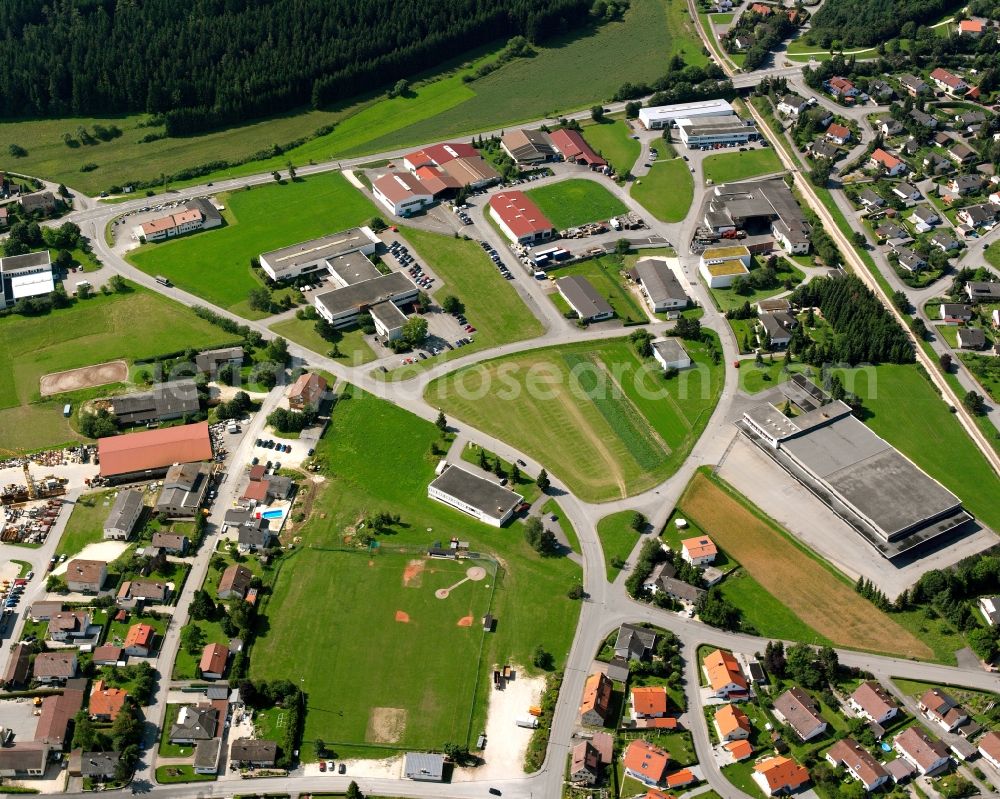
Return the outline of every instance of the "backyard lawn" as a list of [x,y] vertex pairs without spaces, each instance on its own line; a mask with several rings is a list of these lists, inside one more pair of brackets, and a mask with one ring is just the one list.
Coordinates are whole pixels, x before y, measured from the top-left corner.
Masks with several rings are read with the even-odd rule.
[[652,359],[641,360],[625,339],[536,350],[467,367],[430,383],[424,396],[430,404],[510,442],[545,465],[584,500],[599,501],[632,495],[660,482],[680,465],[708,420],[721,388],[722,366],[714,364],[704,343],[683,343],[696,365],[667,381]]
[[[80,438],[62,413],[63,403],[76,398],[71,395],[60,395],[41,401],[38,378],[46,374],[121,359],[131,361],[184,350],[188,347],[201,348],[232,342],[232,335],[197,317],[183,305],[129,283],[127,293],[96,296],[42,316],[28,317],[13,314],[0,319],[0,427],[7,447],[37,448],[64,443]],[[87,399],[120,386],[111,385],[79,393]]]
[[748,179],[755,176],[782,172],[782,167],[778,158],[771,147],[740,152],[726,152],[706,157],[703,162],[704,178],[718,184]]
[[[580,275],[586,277],[600,295],[607,299],[621,322],[644,322],[649,318],[636,297],[627,287],[620,273],[625,267],[620,256],[606,255],[597,258],[589,259],[574,265],[550,270],[548,274],[554,279],[572,275]],[[549,295],[557,305],[562,298],[556,290]]]
[[374,206],[339,173],[330,172],[280,184],[274,183],[221,195],[218,199],[226,206],[227,226],[164,242],[148,244],[128,254],[128,260],[148,274],[166,276],[178,287],[247,318],[261,318],[267,314],[249,308],[247,294],[262,283],[250,269],[250,260],[264,252],[366,223],[376,212]]
[[619,175],[631,170],[641,151],[640,142],[632,138],[631,130],[623,119],[606,119],[600,123],[588,123],[583,126],[583,135],[592,148],[600,153]]
[[591,222],[604,221],[627,212],[627,207],[607,189],[598,183],[588,179],[571,179],[557,182],[526,191],[526,195],[535,202],[558,230],[562,230]]
[[694,189],[694,182],[687,162],[680,158],[670,159],[653,163],[649,173],[632,184],[631,195],[661,222],[678,222],[683,220],[687,214],[692,202]]
[[[350,386],[334,408],[329,429],[316,450],[326,480],[318,492],[310,519],[299,529],[303,548],[282,562],[271,597],[264,602],[267,629],[255,644],[250,674],[254,678],[287,678],[290,667],[300,676],[309,699],[303,751],[309,758],[316,738],[337,743],[339,755],[375,756],[393,739],[407,747],[438,748],[447,740],[472,744],[483,725],[491,684],[487,674],[495,663],[509,663],[533,673],[532,652],[539,645],[552,654],[557,668],[565,661],[580,607],[565,594],[580,578],[580,568],[567,558],[541,559],[524,541],[522,521],[517,520],[498,531],[426,496],[439,457],[430,450],[442,440],[433,424]],[[426,547],[455,535],[469,542],[472,549],[487,556],[474,563],[489,570],[483,579],[462,582],[471,561],[452,562],[426,559]],[[351,543],[359,520],[377,510],[400,514],[401,522],[377,537],[380,546],[372,553]],[[483,637],[481,618],[487,609],[499,620],[495,633]],[[394,468],[389,470],[372,453],[393,451]],[[447,601],[434,598],[435,589],[454,586]],[[502,564],[496,576],[488,553],[495,553]]]

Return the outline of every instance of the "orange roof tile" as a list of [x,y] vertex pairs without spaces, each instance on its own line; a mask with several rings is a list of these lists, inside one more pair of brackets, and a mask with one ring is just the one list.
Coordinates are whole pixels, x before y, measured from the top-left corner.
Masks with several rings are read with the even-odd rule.
[[666,714],[668,705],[666,688],[662,686],[650,686],[648,687],[636,687],[631,690],[632,703],[637,715],[644,716],[654,716]]
[[149,648],[152,644],[155,634],[154,627],[141,623],[131,626],[126,636],[123,648],[127,648],[134,645]]
[[772,793],[782,789],[794,790],[809,781],[808,770],[791,759],[783,756],[767,758],[754,766],[755,771],[763,776],[769,788]]
[[667,775],[666,780],[667,787],[678,787],[690,784],[696,780],[695,775],[688,769],[683,769]]
[[716,556],[718,551],[716,546],[712,540],[706,536],[695,536],[681,541],[681,545],[691,559],[713,556],[712,557]]
[[90,716],[107,716],[114,720],[122,708],[128,695],[126,690],[106,686],[102,679],[94,683],[90,697],[89,710]]
[[638,774],[642,774],[656,782],[660,782],[662,778],[670,759],[669,753],[662,749],[644,740],[638,739],[631,742],[625,751],[623,760],[625,768]]
[[734,705],[727,704],[720,707],[714,714],[714,719],[720,733],[723,737],[727,737],[738,729],[742,729],[749,733],[752,729],[749,719],[745,713]]
[[718,649],[710,653],[704,658],[703,663],[708,675],[710,685],[715,690],[719,690],[730,684],[734,684],[744,689],[749,685],[738,663],[732,654]]
[[723,746],[733,756],[736,761],[741,761],[752,755],[754,751],[753,747],[748,740],[744,739],[726,742]]

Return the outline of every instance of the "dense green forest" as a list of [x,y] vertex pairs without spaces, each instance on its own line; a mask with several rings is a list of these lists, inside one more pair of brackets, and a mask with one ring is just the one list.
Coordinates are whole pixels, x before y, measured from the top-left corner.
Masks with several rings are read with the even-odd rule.
[[958,10],[963,4],[960,0],[838,0],[824,4],[814,15],[808,39],[823,48],[828,48],[833,41],[845,46],[873,46],[897,36],[908,21],[923,26],[935,22],[945,13]]
[[[0,4],[0,117],[95,115],[143,111],[164,116],[169,135],[188,133],[310,104],[320,106],[392,84],[484,44],[520,34],[536,42],[590,20],[593,0],[264,0],[3,0]],[[599,16],[616,11],[620,4],[598,1],[592,9]]]

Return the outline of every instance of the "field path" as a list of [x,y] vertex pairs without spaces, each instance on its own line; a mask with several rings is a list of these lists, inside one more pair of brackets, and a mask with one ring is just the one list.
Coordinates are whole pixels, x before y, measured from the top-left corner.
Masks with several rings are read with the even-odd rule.
[[837,577],[769,524],[765,522],[702,473],[697,473],[679,503],[689,517],[743,567],[762,586],[808,625],[838,646],[867,650],[908,657],[931,659],[934,653],[928,646],[853,590],[852,586]]
[[[591,360],[605,373],[610,384],[614,386],[618,394],[618,399],[626,409],[633,422],[641,429],[645,429],[656,444],[662,449],[664,456],[669,455],[672,449],[643,415],[627,395],[621,385],[612,372],[601,359],[592,356]],[[679,408],[674,405],[682,419],[686,422]],[[687,427],[690,431],[690,423]]]

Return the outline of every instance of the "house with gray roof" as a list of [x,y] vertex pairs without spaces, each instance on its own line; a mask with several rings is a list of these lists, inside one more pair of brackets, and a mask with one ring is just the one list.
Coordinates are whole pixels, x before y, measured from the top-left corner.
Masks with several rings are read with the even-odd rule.
[[215,737],[215,733],[218,723],[219,711],[214,707],[207,704],[195,705],[182,705],[179,710],[176,721],[171,727],[169,737],[171,743],[193,745],[200,741],[210,740]]
[[445,758],[439,754],[406,752],[404,759],[403,773],[405,778],[417,781],[438,782],[443,782]]
[[615,655],[628,660],[646,660],[651,656],[657,637],[655,632],[641,626],[629,624],[622,624],[619,629],[614,648]]
[[103,536],[105,540],[115,540],[124,541],[130,538],[144,509],[143,494],[141,490],[131,489],[124,489],[119,492],[103,526]]

